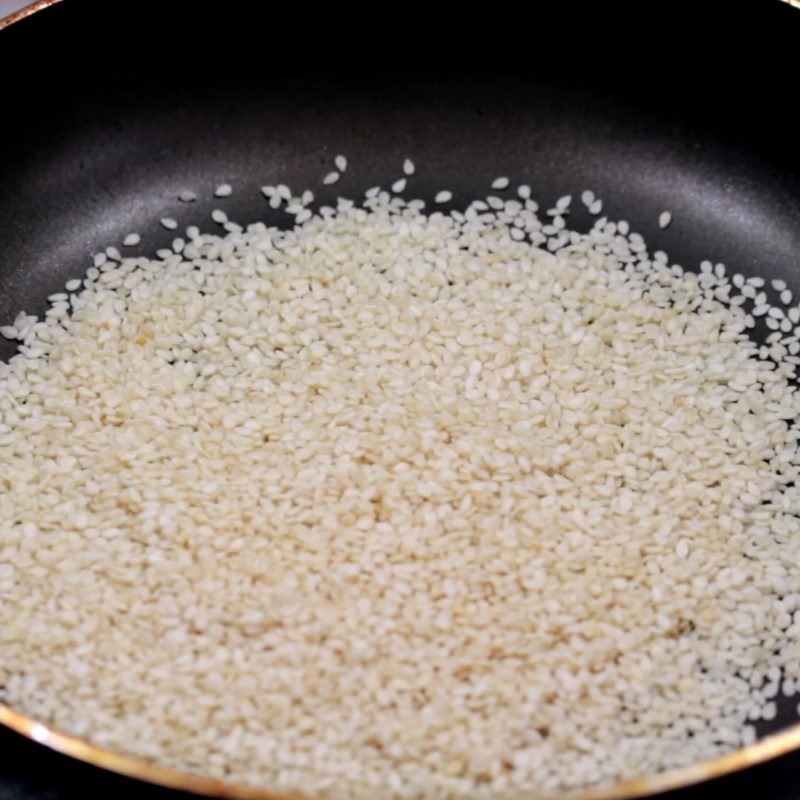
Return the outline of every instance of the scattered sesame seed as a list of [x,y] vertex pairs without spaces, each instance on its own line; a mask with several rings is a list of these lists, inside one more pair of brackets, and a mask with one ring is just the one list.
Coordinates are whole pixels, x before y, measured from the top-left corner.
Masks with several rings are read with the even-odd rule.
[[[135,755],[265,783],[301,764],[285,781],[316,797],[330,792],[329,764],[343,764],[341,796],[368,797],[379,784],[398,797],[522,795],[535,786],[564,792],[589,782],[629,778],[645,762],[657,771],[694,762],[700,747],[716,754],[756,740],[751,721],[775,719],[777,694],[793,694],[800,678],[792,635],[800,621],[800,576],[790,569],[800,548],[797,366],[799,309],[771,306],[762,287],[705,260],[696,276],[648,247],[626,222],[598,218],[588,233],[566,230],[567,197],[544,216],[521,185],[515,198],[472,201],[465,211],[434,211],[374,186],[362,204],[343,198],[312,213],[313,195],[280,185],[264,195],[295,217],[290,231],[258,222],[242,227],[216,208],[211,217],[225,229],[202,235],[195,225],[152,258],[125,258],[111,247],[85,273],[51,296],[43,321],[22,312],[0,334],[19,342],[20,359],[0,366],[0,586],[4,700],[72,730],[102,730],[109,748],[132,748]],[[747,296],[770,331],[763,346],[741,333],[756,322],[738,306]],[[155,744],[132,737],[131,718],[153,727]],[[565,644],[562,631],[577,631],[593,646]],[[343,694],[359,712],[341,721]],[[631,551],[647,581],[631,580]],[[609,742],[623,742],[620,758],[609,758]],[[548,726],[564,719],[575,722],[547,736]],[[489,754],[474,765],[463,753]],[[92,686],[91,705],[79,690]]]

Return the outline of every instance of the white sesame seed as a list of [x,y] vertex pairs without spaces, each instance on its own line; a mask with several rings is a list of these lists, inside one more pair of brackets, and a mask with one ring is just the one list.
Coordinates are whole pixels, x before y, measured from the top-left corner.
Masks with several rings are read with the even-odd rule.
[[336,168],[340,173],[344,173],[346,171],[348,162],[345,156],[341,155],[337,155],[334,159],[334,164]]
[[169,230],[175,230],[178,226],[177,221],[171,218],[165,217],[161,218],[160,222],[163,227]]
[[667,228],[671,224],[672,218],[672,214],[668,211],[663,211],[659,216],[658,223],[660,228],[663,229]]
[[215,222],[219,224],[223,224],[227,222],[228,218],[226,213],[220,209],[214,209],[211,213],[211,219]]
[[[374,186],[362,203],[343,198],[312,213],[309,194],[284,187],[266,195],[289,213],[278,226],[228,221],[203,236],[195,225],[152,258],[111,255],[59,291],[40,320],[23,312],[0,330],[19,342],[18,356],[0,366],[0,648],[4,702],[71,732],[101,731],[102,745],[173,766],[323,797],[507,797],[540,790],[556,794],[683,766],[754,742],[753,721],[776,718],[778,693],[793,695],[800,680],[794,637],[800,626],[799,544],[800,394],[794,379],[800,366],[799,309],[771,306],[763,288],[704,260],[697,275],[649,248],[624,220],[596,219],[590,232],[567,230],[564,201],[546,219],[529,197],[472,201],[464,211],[432,209]],[[765,318],[766,341],[742,333],[756,322],[737,305],[748,297]]]
[[508,178],[504,176],[500,176],[493,180],[491,184],[491,188],[495,190],[503,190],[509,187],[510,182]]
[[393,192],[398,193],[402,193],[406,188],[406,178],[401,178],[393,183],[391,188]]
[[441,204],[449,202],[452,198],[452,192],[445,190],[441,190],[435,195],[434,200],[435,203]]
[[339,172],[331,171],[325,175],[322,181],[323,185],[331,185],[335,183],[339,180],[340,176]]
[[410,159],[406,158],[403,163],[403,173],[407,176],[412,176],[415,172],[415,166],[414,162]]
[[183,190],[179,193],[178,197],[181,202],[187,203],[195,201],[197,198],[197,194],[190,190]]
[[231,195],[233,190],[231,184],[224,183],[217,186],[214,193],[214,197],[222,198],[227,197]]
[[129,233],[124,237],[123,242],[123,246],[134,246],[139,244],[141,240],[141,236],[137,233]]

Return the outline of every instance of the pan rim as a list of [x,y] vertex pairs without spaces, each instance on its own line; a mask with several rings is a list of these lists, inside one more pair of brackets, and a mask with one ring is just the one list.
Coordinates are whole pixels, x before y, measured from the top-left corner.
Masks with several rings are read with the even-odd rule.
[[[163,765],[121,752],[109,750],[93,744],[87,739],[69,734],[0,702],[0,724],[20,735],[52,750],[90,765],[143,782],[200,795],[238,800],[310,800],[311,796],[295,790],[268,788],[203,775]],[[663,772],[636,777],[599,788],[591,788],[552,795],[522,794],[525,800],[635,800],[668,791],[685,788],[734,773],[766,762],[800,749],[800,721],[750,745],[713,758]],[[62,0],[37,0],[0,19],[0,32],[34,14],[59,4]],[[800,0],[781,0],[790,7],[800,11]]]
[[34,0],[36,1],[26,5],[9,15],[0,18],[0,31],[19,21],[33,14],[60,2],[62,0]]
[[[66,733],[14,709],[5,703],[0,703],[0,724],[30,740],[85,763],[128,777],[149,783],[196,794],[233,800],[311,800],[312,796],[295,790],[270,788],[207,776],[163,765],[135,756],[93,745],[86,739]],[[667,791],[684,788],[761,764],[800,748],[800,722],[762,739],[753,744],[716,757],[664,772],[627,779],[608,786],[546,795],[522,793],[519,797],[523,800],[636,800]]]

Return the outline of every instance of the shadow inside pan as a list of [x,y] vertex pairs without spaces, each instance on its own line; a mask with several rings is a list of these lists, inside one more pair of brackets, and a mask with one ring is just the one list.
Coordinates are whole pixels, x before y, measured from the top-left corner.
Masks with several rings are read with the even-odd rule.
[[[248,29],[247,4],[229,3],[225,18],[124,2],[118,4],[64,3],[0,33],[0,68],[6,80],[0,147],[0,325],[9,324],[19,310],[41,315],[47,296],[87,270],[90,254],[112,244],[131,254],[168,246],[176,234],[159,226],[161,216],[210,229],[210,210],[222,207],[234,221],[287,224],[290,218],[269,208],[259,187],[283,181],[296,189],[312,188],[320,201],[359,196],[372,185],[387,186],[400,176],[403,158],[412,157],[417,167],[406,195],[431,199],[440,188],[451,189],[455,208],[486,192],[497,174],[530,184],[541,207],[590,187],[602,200],[609,219],[626,219],[654,249],[667,250],[672,260],[696,271],[701,259],[724,262],[730,271],[782,278],[800,296],[800,165],[791,118],[792,58],[800,32],[800,14],[778,3],[763,3],[721,24],[692,19],[632,20],[638,35],[622,43],[590,35],[614,23],[597,15],[575,34],[577,45],[565,49],[558,34],[569,21],[565,12],[549,12],[534,39],[507,34],[493,50],[492,28],[485,31],[482,57],[469,48],[441,47],[435,26],[405,37],[389,34],[382,45],[391,56],[403,42],[402,57],[378,60],[348,18],[323,17],[306,40],[291,36],[301,21],[285,8],[269,21],[266,31]],[[331,188],[320,185],[338,152],[351,163],[341,181]],[[778,719],[760,732],[774,731],[796,720],[796,699],[783,702]],[[746,46],[769,37],[770,51],[748,60]],[[235,186],[231,198],[214,199],[213,188],[223,181]],[[137,248],[121,248],[122,237],[132,230],[143,236]],[[657,219],[663,210],[672,211],[673,225],[661,231]],[[195,203],[180,203],[178,193],[187,187],[199,195]],[[570,224],[587,228],[591,218],[578,210]],[[15,347],[0,339],[0,358],[9,358]],[[52,67],[42,72],[38,59],[45,55]]]

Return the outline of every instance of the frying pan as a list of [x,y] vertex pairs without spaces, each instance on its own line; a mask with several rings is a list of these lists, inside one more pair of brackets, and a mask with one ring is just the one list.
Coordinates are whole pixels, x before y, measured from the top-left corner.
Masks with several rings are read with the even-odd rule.
[[[181,225],[207,222],[216,184],[227,180],[237,189],[224,208],[239,222],[287,223],[287,218],[267,207],[258,187],[280,181],[313,189],[323,202],[395,180],[407,155],[418,164],[413,188],[425,199],[447,186],[456,206],[479,195],[499,173],[531,184],[540,203],[589,187],[604,199],[609,218],[626,219],[650,244],[691,270],[706,257],[744,273],[783,278],[796,295],[800,292],[800,140],[794,120],[799,98],[800,11],[776,0],[737,4],[617,4],[532,6],[523,19],[512,7],[476,7],[437,13],[426,7],[273,7],[256,14],[255,4],[233,0],[217,5],[42,0],[0,27],[0,266],[0,324],[9,324],[19,310],[41,314],[47,297],[89,267],[88,256],[135,230],[141,232],[143,252],[167,246],[174,235],[158,226],[160,216],[174,216]],[[585,800],[633,798],[669,789],[698,798],[686,786],[772,759],[800,747],[795,699],[785,702],[776,722],[761,726],[756,745],[710,762],[580,795]],[[0,722],[38,743],[124,775],[185,790],[242,798],[273,798],[267,789],[235,786],[165,769],[101,750],[0,705]],[[66,765],[44,749],[4,732],[4,750],[80,784],[100,782],[108,793],[155,797],[86,768]],[[800,759],[788,755],[771,771],[761,767],[740,779],[754,794],[793,797],[791,785],[800,786]],[[322,188],[320,180],[340,151],[352,164],[339,185]],[[731,792],[731,780],[702,789],[706,798]],[[198,192],[198,202],[181,205],[176,196],[186,186]],[[660,230],[657,216],[667,208],[674,216],[670,229]],[[2,340],[0,358],[9,358],[14,347]],[[588,225],[579,213],[570,224]]]

